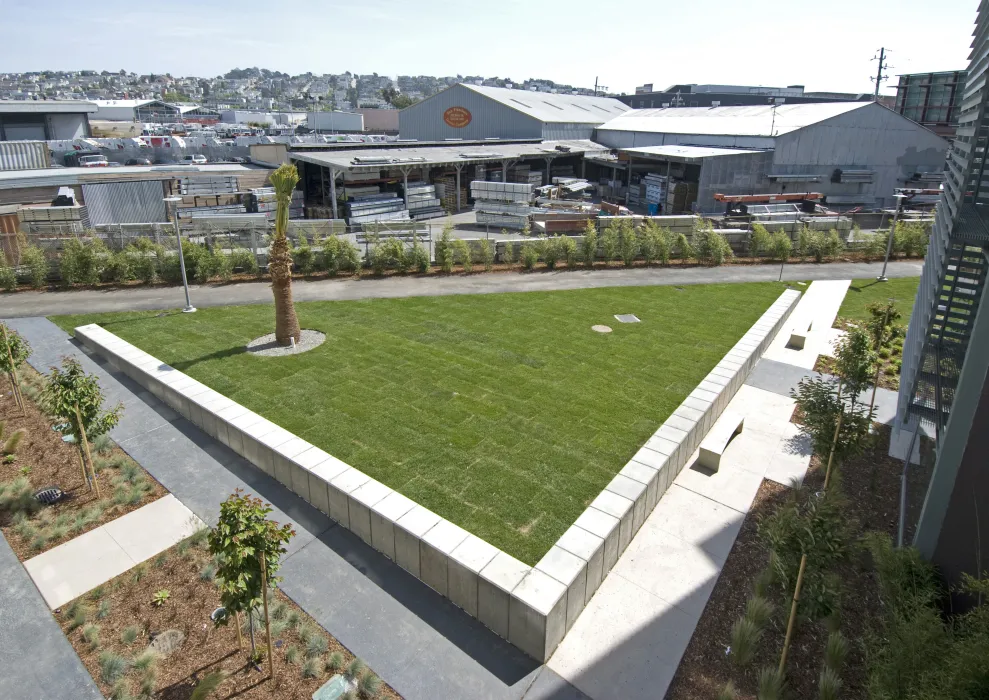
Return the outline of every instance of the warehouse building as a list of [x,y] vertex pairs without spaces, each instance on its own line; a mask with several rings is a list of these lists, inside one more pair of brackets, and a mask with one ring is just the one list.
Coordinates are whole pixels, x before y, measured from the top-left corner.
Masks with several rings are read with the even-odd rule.
[[360,133],[364,131],[364,116],[359,113],[334,110],[326,111],[308,112],[306,116],[306,127],[313,131],[324,133]]
[[660,91],[654,91],[650,84],[636,89],[635,95],[622,95],[616,98],[636,109],[671,107],[698,107],[779,104],[798,104],[843,101],[873,102],[873,94],[808,92],[800,85],[782,87],[697,84],[677,84]]
[[594,128],[628,111],[628,106],[613,98],[557,94],[471,85],[459,83],[400,111],[399,117],[400,138],[424,141],[510,139],[578,140],[591,138]]
[[[594,141],[624,152],[626,173],[634,185],[636,173],[678,170],[696,193],[689,204],[692,211],[712,214],[720,209],[713,194],[759,194],[781,192],[818,192],[824,195],[826,206],[841,210],[856,207],[893,207],[896,187],[937,187],[943,179],[943,168],[948,142],[922,126],[876,103],[841,102],[815,104],[633,110],[596,128]],[[679,147],[671,150],[653,147]]]
[[116,121],[158,123],[166,123],[181,121],[181,109],[177,106],[171,105],[159,100],[135,99],[126,99],[124,100],[93,100],[98,109],[93,118],[106,121]]
[[91,136],[89,116],[97,111],[97,106],[93,102],[71,101],[43,101],[0,101],[0,141],[39,140],[39,141],[86,138]]

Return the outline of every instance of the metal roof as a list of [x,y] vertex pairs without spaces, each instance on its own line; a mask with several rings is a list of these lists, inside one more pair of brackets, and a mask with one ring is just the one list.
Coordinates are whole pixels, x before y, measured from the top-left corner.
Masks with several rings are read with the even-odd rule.
[[825,103],[738,106],[713,107],[665,108],[632,110],[599,126],[599,130],[634,131],[660,133],[770,137],[788,133],[858,109],[863,109],[875,104],[871,102],[831,102]]
[[708,158],[729,155],[750,154],[762,152],[757,150],[745,149],[723,148],[699,146],[665,145],[628,148],[619,149],[619,151],[633,156],[656,157],[679,162],[693,162]]
[[[453,143],[434,147],[415,145],[405,148],[336,149],[331,151],[289,151],[288,155],[291,159],[328,167],[338,171],[361,172],[375,171],[392,167],[410,167],[464,164],[531,158],[558,157],[610,151],[606,147],[588,140],[571,140],[567,141],[546,141],[539,143],[504,143],[495,141],[482,143]],[[557,146],[568,149],[558,151]],[[358,158],[365,162],[354,162]]]
[[93,100],[92,102],[99,107],[137,107],[153,103],[168,104],[156,99],[120,99],[116,100]]
[[20,101],[14,100],[12,101],[0,101],[0,113],[95,113],[98,108],[96,104],[88,101],[26,100]]
[[614,98],[550,93],[473,85],[462,82],[463,87],[495,100],[506,106],[523,113],[545,123],[578,123],[601,124],[629,111],[630,107]]
[[0,171],[0,189],[16,189],[38,186],[61,186],[97,182],[108,182],[118,178],[124,180],[156,179],[163,180],[198,174],[210,174],[229,173],[234,175],[255,169],[236,164],[207,164],[196,166],[166,165],[154,166],[132,166],[85,168],[74,167]]

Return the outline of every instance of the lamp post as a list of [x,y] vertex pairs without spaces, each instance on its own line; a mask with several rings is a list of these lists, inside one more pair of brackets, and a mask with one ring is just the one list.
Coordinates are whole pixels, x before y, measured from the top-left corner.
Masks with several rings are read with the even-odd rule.
[[894,240],[896,227],[902,201],[907,196],[901,193],[898,193],[893,196],[896,198],[896,204],[893,221],[890,229],[882,272],[876,279],[883,282],[888,281],[886,275],[886,271]]
[[183,251],[177,209],[177,204],[183,198],[176,196],[163,198],[172,215],[177,243],[180,268],[184,288],[186,304],[182,311],[185,313],[192,313],[197,310],[191,303]]

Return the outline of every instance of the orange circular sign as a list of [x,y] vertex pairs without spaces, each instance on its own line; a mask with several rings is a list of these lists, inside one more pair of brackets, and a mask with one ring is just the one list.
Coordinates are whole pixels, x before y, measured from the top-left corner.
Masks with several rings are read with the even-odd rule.
[[465,127],[471,122],[472,118],[470,111],[462,107],[455,106],[448,109],[444,112],[443,118],[445,123],[449,126],[455,128],[461,128]]

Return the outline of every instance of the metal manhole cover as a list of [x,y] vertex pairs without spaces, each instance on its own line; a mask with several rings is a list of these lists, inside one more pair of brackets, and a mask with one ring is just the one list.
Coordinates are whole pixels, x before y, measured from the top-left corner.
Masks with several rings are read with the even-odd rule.
[[36,500],[45,505],[52,505],[60,501],[65,497],[65,493],[59,488],[55,486],[51,486],[40,490],[34,494]]
[[641,322],[639,318],[633,314],[618,314],[613,317],[622,323],[637,323]]

